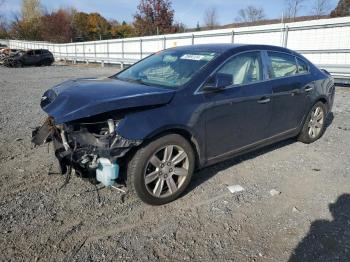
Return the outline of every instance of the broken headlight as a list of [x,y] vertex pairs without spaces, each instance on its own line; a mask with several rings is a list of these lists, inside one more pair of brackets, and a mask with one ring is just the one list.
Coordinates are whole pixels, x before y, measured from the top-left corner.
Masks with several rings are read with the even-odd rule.
[[105,121],[95,122],[81,122],[72,124],[70,127],[73,131],[86,131],[92,134],[97,137],[116,134],[115,133],[115,131],[120,121],[120,120],[109,119]]

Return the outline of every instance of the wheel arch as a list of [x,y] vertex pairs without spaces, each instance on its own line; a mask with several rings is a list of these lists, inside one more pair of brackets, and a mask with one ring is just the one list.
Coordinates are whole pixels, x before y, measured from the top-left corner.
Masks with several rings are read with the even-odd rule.
[[193,150],[195,157],[195,168],[198,168],[203,165],[203,148],[201,148],[197,137],[187,128],[186,127],[174,126],[170,126],[165,128],[159,129],[154,131],[146,137],[141,145],[141,146],[145,143],[147,143],[156,139],[159,137],[169,134],[177,134],[181,136],[189,142]]
[[327,98],[328,97],[323,96],[319,96],[321,97],[318,97],[315,101],[312,106],[319,102],[321,102],[326,106],[327,112],[328,114],[329,108],[329,102]]

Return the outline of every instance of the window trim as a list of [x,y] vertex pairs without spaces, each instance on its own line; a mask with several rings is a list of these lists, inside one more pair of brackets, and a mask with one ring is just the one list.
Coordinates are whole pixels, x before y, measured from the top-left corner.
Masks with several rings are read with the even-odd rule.
[[254,82],[243,84],[233,84],[226,87],[223,89],[225,90],[241,86],[245,86],[249,85],[254,84],[265,82],[269,80],[268,78],[267,71],[267,66],[263,52],[265,51],[263,50],[247,50],[232,55],[226,59],[201,83],[199,87],[195,90],[194,95],[207,93],[208,92],[202,90],[202,89],[204,85],[208,80],[208,79],[214,75],[230,60],[240,55],[247,53],[260,53],[261,62],[262,68],[262,80],[261,80]]

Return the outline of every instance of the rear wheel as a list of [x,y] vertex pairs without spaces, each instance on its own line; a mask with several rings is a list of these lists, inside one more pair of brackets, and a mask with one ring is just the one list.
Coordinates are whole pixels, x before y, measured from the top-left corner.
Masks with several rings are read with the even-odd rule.
[[51,66],[53,62],[49,59],[45,59],[41,64],[43,66]]
[[194,154],[191,146],[186,139],[179,135],[175,134],[171,134],[159,138],[149,143],[138,150],[129,162],[127,172],[127,184],[129,188],[137,194],[142,201],[152,205],[161,205],[173,201],[181,195],[190,182],[194,167]]
[[323,134],[325,129],[326,116],[326,112],[327,112],[325,104],[321,102],[317,102],[312,108],[307,117],[303,127],[298,137],[298,140],[305,143],[311,143],[315,141],[320,138]]

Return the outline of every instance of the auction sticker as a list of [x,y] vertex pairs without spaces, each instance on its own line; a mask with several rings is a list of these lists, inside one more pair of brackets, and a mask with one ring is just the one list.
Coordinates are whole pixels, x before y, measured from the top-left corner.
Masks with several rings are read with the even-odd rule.
[[203,60],[204,56],[205,57],[204,55],[188,54],[184,54],[180,59],[193,60],[200,61],[198,60]]

